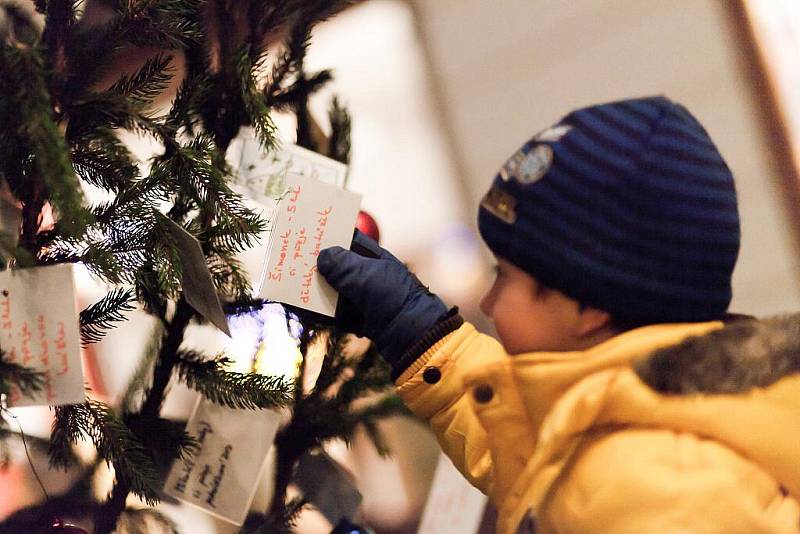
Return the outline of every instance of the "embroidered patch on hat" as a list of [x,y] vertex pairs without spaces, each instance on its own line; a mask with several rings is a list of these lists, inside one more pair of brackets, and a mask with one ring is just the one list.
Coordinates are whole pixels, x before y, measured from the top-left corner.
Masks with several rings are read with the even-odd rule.
[[540,142],[557,142],[573,129],[572,125],[564,124],[560,124],[546,129],[539,133],[533,139]]
[[516,210],[517,201],[515,197],[499,188],[497,185],[493,185],[483,198],[481,202],[481,206],[494,215],[503,221],[508,224],[513,224],[517,219]]
[[522,184],[530,184],[535,182],[542,178],[552,166],[553,158],[553,150],[547,145],[538,145],[528,152],[520,150],[506,162],[501,169],[499,174],[505,182],[512,178]]

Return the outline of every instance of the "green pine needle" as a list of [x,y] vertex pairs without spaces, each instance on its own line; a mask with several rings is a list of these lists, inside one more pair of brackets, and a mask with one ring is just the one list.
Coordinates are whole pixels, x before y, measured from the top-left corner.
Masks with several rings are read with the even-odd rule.
[[81,338],[83,346],[99,342],[115,324],[126,320],[124,312],[135,310],[134,304],[134,294],[131,289],[115,288],[99,301],[80,312]]
[[159,54],[147,60],[143,66],[134,74],[123,76],[108,91],[129,97],[138,102],[149,104],[165,91],[173,77],[175,69],[171,65],[172,55]]
[[181,351],[176,368],[179,379],[214,403],[234,409],[250,409],[273,408],[284,406],[290,401],[291,385],[286,383],[282,378],[249,373],[229,372],[225,370],[232,362],[225,356],[208,359],[193,351]]
[[43,388],[45,380],[43,373],[31,369],[17,363],[8,361],[6,352],[0,349],[0,393],[9,394],[12,386],[17,386],[23,395],[30,395],[39,391]]
[[162,482],[158,469],[143,443],[108,406],[93,399],[81,404],[54,407],[55,415],[51,436],[50,457],[51,467],[64,468],[69,464],[71,445],[86,438],[92,441],[101,458],[114,466],[117,480],[123,480],[130,484],[131,491],[150,505],[154,505],[157,501]]
[[113,192],[118,192],[132,185],[139,173],[138,169],[127,147],[119,141],[111,129],[97,128],[91,135],[74,141],[71,155],[72,163],[76,173],[81,179],[95,186]]

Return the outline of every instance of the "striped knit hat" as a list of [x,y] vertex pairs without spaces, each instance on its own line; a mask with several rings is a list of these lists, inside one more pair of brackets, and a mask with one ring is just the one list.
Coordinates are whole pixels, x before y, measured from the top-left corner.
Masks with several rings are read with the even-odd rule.
[[713,320],[724,315],[731,300],[731,276],[738,254],[740,235],[736,193],[731,172],[704,128],[685,108],[661,96],[603,104],[573,111],[553,127],[536,135],[506,162],[481,203],[478,218],[481,235],[493,252],[534,276],[542,284],[557,289],[584,304],[610,312],[618,320],[651,323]]

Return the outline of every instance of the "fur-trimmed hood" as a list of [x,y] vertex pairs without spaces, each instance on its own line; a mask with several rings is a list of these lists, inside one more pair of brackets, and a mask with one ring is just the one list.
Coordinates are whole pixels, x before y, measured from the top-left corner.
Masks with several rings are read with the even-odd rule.
[[744,393],[756,387],[766,387],[791,374],[800,372],[800,313],[759,320],[747,317],[734,319],[724,327],[701,336],[692,337],[676,345],[656,351],[650,356],[637,362],[635,366],[638,375],[647,384],[660,393],[675,394],[710,393]]
[[800,532],[800,373],[796,373],[800,333],[796,316],[765,320],[651,325],[630,330],[585,351],[528,353],[509,357],[497,341],[479,333],[468,322],[431,347],[398,379],[398,392],[414,412],[429,420],[446,453],[469,480],[489,495],[499,511],[498,532],[512,533],[526,514],[533,513],[542,532],[561,532],[561,525],[573,532],[678,532],[693,524],[708,525],[707,532]]

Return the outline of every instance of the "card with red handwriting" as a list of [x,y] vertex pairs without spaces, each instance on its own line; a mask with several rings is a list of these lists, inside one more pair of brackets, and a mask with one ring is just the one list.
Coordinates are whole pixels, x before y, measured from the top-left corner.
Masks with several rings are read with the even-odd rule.
[[325,248],[337,245],[349,249],[362,196],[331,185],[323,183],[312,177],[290,173],[286,177],[287,192],[279,202],[271,237],[271,244],[265,271],[264,281],[259,296],[330,316],[335,314],[338,294],[317,272],[316,262],[320,251]]
[[483,518],[487,497],[471,485],[457,470],[447,456],[441,454],[433,479],[418,531],[421,533],[434,532],[442,534],[473,534],[477,532]]
[[81,403],[85,400],[84,381],[81,359],[79,321],[76,311],[72,267],[69,263],[49,266],[0,271],[0,347],[5,353],[4,359],[41,372],[45,380],[42,390],[30,396],[23,396],[18,389],[12,389],[8,397],[8,406],[57,405]]
[[347,168],[344,164],[290,143],[284,143],[266,152],[250,127],[241,129],[239,134],[231,143],[225,156],[233,171],[232,189],[245,197],[244,202],[247,207],[270,222],[270,228],[258,236],[257,243],[252,247],[238,254],[237,258],[249,275],[254,293],[259,294],[264,283],[267,256],[278,202],[286,193],[290,176],[301,175],[324,183],[343,187],[347,173]]

